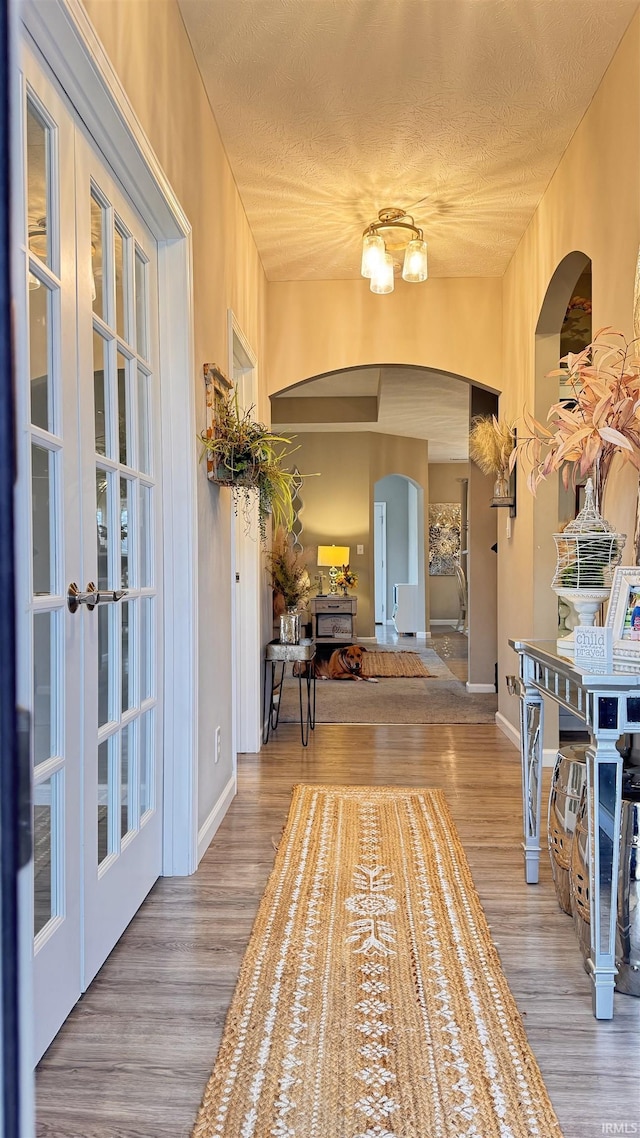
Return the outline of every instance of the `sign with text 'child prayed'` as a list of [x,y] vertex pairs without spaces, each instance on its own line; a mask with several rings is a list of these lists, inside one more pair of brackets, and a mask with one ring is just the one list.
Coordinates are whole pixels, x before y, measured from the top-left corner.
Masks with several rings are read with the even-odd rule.
[[608,672],[613,668],[613,650],[612,631],[611,627],[578,626],[574,630],[574,662],[578,668],[601,673]]

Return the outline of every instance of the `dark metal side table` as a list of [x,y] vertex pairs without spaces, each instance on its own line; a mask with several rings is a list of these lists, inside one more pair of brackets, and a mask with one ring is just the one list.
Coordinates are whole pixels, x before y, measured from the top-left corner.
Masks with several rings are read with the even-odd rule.
[[301,740],[304,747],[308,745],[309,731],[315,729],[316,693],[316,678],[315,663],[316,645],[313,641],[309,644],[284,644],[276,639],[267,644],[265,651],[264,707],[265,713],[264,744],[268,742],[271,731],[275,731],[278,725],[287,664],[298,665],[297,670],[299,697]]

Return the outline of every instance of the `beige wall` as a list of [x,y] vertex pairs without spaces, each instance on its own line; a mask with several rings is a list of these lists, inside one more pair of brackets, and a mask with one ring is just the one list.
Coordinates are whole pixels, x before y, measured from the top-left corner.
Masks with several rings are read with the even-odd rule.
[[496,389],[500,389],[502,320],[501,279],[436,279],[417,285],[399,281],[392,295],[375,296],[364,279],[335,281],[270,283],[268,289],[267,355],[269,390],[272,394],[306,378],[326,372],[365,365],[404,364],[434,368],[459,375]]
[[[156,0],[152,3],[121,3],[116,0],[86,0],[85,7],[193,229],[193,279],[195,310],[195,375],[183,378],[196,386],[197,431],[205,424],[205,405],[202,364],[213,360],[227,370],[227,309],[231,306],[262,370],[266,284],[262,268],[175,0]],[[231,775],[230,494],[210,485],[201,466],[198,479],[199,589],[200,643],[199,686],[199,824],[205,820]],[[212,738],[217,724],[221,724],[223,758],[214,768]],[[268,416],[268,400],[262,387],[259,409]]]
[[[504,277],[504,378],[501,411],[518,416],[524,405],[535,406],[535,329],[548,285],[559,262],[574,249],[591,257],[593,278],[593,328],[610,325],[632,336],[632,309],[635,266],[640,240],[640,14],[634,18],[588,110],[575,133]],[[509,541],[500,541],[499,564],[499,668],[500,712],[517,724],[517,701],[506,694],[504,675],[515,671],[516,659],[507,645],[508,637],[528,637],[536,631],[534,566],[535,542],[534,502],[520,477],[518,488],[518,511]],[[625,481],[612,479],[604,506],[608,518],[628,533],[633,531],[637,476]]]
[[[429,463],[429,500],[433,503],[461,503],[461,485],[458,479],[469,478],[469,468],[467,463]],[[458,591],[455,577],[430,576],[428,584],[430,601],[430,620],[448,620],[456,622],[459,614]]]
[[[310,575],[317,573],[316,557],[318,544],[349,545],[351,552],[351,567],[358,573],[359,583],[356,595],[358,600],[357,631],[360,636],[374,636],[373,586],[374,576],[373,536],[373,500],[375,482],[389,474],[400,474],[412,479],[424,489],[424,502],[428,501],[428,448],[426,442],[369,432],[335,433],[307,432],[296,435],[296,442],[300,447],[296,454],[296,465],[304,474],[320,476],[305,479],[301,495],[304,505],[300,515],[303,524],[302,543],[310,558]],[[358,556],[356,549],[358,544],[364,545],[364,553]],[[327,588],[329,570],[323,570]]]

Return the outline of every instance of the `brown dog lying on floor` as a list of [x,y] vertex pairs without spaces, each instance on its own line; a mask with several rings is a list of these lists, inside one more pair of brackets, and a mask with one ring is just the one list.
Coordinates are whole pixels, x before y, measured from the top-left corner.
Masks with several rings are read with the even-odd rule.
[[360,680],[370,682],[379,682],[375,678],[362,676],[362,658],[367,649],[359,645],[350,645],[335,650],[328,660],[322,660],[316,663],[316,675],[322,679],[351,680]]

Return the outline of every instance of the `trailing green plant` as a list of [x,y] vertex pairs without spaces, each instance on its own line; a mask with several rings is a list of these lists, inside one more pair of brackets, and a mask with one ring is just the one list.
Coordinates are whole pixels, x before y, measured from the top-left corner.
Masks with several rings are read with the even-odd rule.
[[308,570],[307,557],[304,553],[295,551],[293,547],[291,534],[287,534],[282,527],[276,531],[272,549],[266,554],[267,568],[274,593],[281,596],[287,608],[303,608],[307,603],[311,589],[311,582]]
[[206,456],[211,461],[213,482],[231,488],[236,514],[241,506],[248,524],[256,490],[258,495],[258,518],[261,541],[265,544],[267,519],[271,514],[275,528],[290,529],[294,521],[293,498],[295,494],[297,476],[283,467],[283,461],[300,448],[287,449],[293,440],[273,433],[266,425],[252,418],[253,407],[241,412],[236,389],[217,402],[215,423],[212,431],[203,431],[200,436],[203,447],[202,457]]

